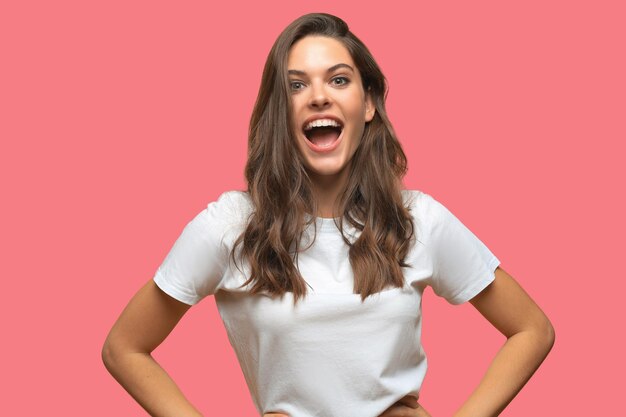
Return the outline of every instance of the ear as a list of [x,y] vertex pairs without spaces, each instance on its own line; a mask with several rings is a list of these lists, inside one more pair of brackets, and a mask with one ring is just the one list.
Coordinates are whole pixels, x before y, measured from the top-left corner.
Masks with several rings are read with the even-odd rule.
[[365,120],[366,122],[370,122],[373,118],[376,110],[373,101],[372,96],[370,92],[370,88],[368,88],[368,89],[365,93]]

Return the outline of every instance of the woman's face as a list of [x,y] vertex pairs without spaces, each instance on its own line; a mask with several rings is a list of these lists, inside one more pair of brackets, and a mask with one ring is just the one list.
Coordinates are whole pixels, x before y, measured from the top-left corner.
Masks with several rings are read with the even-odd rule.
[[366,95],[362,85],[361,76],[348,51],[341,42],[329,37],[317,36],[307,36],[293,44],[288,55],[288,68],[290,83],[295,136],[307,170],[313,181],[327,183],[337,181],[346,182],[350,162],[361,140],[366,122],[372,121],[375,111],[370,95]]

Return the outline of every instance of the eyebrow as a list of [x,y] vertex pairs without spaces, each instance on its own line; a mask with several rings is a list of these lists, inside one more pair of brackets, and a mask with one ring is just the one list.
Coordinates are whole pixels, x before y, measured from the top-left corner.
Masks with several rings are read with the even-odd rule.
[[[330,73],[340,68],[346,68],[354,72],[354,71],[353,67],[347,64],[343,63],[339,63],[328,68],[327,73]],[[291,69],[292,70],[288,70],[288,74],[290,74],[304,76],[306,75],[306,72],[301,70]]]

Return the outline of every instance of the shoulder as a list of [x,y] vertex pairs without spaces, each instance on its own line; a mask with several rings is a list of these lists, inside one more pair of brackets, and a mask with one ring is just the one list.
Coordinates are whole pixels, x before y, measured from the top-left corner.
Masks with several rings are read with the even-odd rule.
[[454,216],[444,205],[431,195],[419,190],[404,190],[402,192],[405,204],[411,214],[414,224],[420,236],[429,236],[440,231],[443,226],[449,223],[453,220]]
[[252,211],[253,205],[252,201],[248,192],[237,190],[233,190],[231,191],[227,191],[221,194],[217,199],[209,204],[218,206],[221,210],[234,212],[247,211]]
[[423,219],[432,219],[441,215],[442,210],[445,210],[445,207],[431,195],[419,190],[402,190],[402,194],[405,205],[413,215],[413,217],[417,217]]
[[253,205],[251,198],[247,192],[238,190],[229,191],[223,192],[216,200],[209,203],[208,207],[214,206],[221,211],[231,214],[235,214],[244,212],[248,213],[252,211]]
[[241,191],[226,191],[220,195],[217,199],[210,201],[207,205],[196,217],[192,223],[196,223],[201,227],[214,229],[222,226],[226,227],[245,223],[252,211],[253,204],[247,192]]

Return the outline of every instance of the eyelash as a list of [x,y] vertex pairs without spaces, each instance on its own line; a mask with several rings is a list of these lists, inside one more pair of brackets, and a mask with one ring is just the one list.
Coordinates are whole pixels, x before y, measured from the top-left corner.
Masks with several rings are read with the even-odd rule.
[[[332,79],[331,82],[333,82],[336,80],[343,80],[345,81],[340,84],[334,84],[339,87],[347,85],[350,81],[347,77],[341,76],[339,76]],[[294,84],[305,84],[300,81],[292,81],[291,84],[292,91],[298,91],[301,89],[295,89],[293,88]]]

